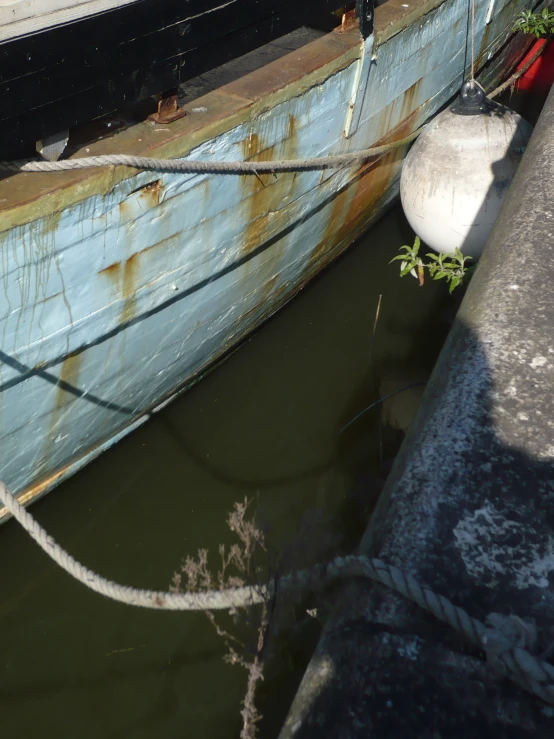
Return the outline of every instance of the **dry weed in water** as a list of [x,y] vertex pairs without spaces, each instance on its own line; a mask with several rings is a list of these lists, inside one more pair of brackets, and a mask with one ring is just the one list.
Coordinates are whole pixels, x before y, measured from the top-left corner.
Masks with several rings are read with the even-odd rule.
[[[251,502],[246,497],[242,503],[235,503],[233,511],[228,516],[227,523],[231,531],[239,538],[240,544],[231,545],[228,549],[223,545],[219,545],[220,567],[215,577],[210,570],[208,550],[200,549],[196,559],[187,556],[179,571],[174,573],[171,590],[179,592],[183,590],[183,575],[187,591],[195,592],[217,588],[221,590],[242,586],[246,584],[255,585],[260,568],[256,568],[254,561],[260,551],[266,554],[265,537],[263,531],[257,527],[254,521],[246,518],[247,510]],[[247,687],[241,710],[242,722],[241,739],[254,739],[257,735],[257,725],[262,718],[255,705],[255,693],[258,682],[263,679],[263,653],[269,626],[269,603],[262,603],[261,614],[256,621],[253,609],[241,614],[243,621],[256,633],[256,643],[250,647],[219,624],[212,611],[204,611],[219,637],[223,639],[227,649],[226,662],[243,667],[247,672]],[[232,614],[237,619],[239,615],[236,611]]]

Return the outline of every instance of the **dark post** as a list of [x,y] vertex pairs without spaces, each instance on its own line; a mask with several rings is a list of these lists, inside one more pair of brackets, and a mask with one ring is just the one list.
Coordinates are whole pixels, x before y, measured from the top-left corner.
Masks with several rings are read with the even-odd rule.
[[373,33],[374,23],[374,0],[356,0],[356,14],[359,20],[360,30],[364,39],[369,37]]

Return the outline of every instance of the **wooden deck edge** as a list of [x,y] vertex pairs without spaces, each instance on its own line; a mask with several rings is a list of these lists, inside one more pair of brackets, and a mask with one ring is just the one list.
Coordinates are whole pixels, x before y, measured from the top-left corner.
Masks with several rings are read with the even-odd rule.
[[400,0],[388,0],[383,4],[378,6],[375,11],[375,45],[377,46],[384,43],[420,18],[432,11],[444,3],[446,0],[425,0],[414,3],[409,0],[407,3]]

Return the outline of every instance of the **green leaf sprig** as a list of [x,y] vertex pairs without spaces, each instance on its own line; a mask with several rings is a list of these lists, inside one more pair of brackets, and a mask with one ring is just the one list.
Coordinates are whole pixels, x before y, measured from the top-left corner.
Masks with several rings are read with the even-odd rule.
[[522,10],[513,27],[513,31],[520,31],[526,34],[531,34],[538,38],[547,36],[553,33],[554,29],[554,11],[550,11],[548,8],[544,8],[540,13],[536,13],[530,10]]
[[464,256],[459,249],[455,249],[453,254],[442,254],[429,253],[425,255],[430,261],[425,263],[419,253],[421,245],[420,239],[416,235],[413,246],[404,245],[399,248],[405,252],[394,257],[390,263],[400,260],[400,277],[410,274],[418,280],[421,287],[424,283],[424,277],[426,268],[433,280],[445,279],[448,285],[450,294],[470,275],[473,267],[466,264],[473,259],[469,256]]

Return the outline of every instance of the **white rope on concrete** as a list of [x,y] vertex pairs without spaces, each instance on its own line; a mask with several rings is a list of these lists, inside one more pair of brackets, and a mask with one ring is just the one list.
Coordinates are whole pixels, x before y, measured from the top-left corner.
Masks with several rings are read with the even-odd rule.
[[[469,616],[465,610],[453,604],[447,599],[420,585],[412,575],[376,559],[353,555],[343,558],[339,557],[327,564],[285,576],[278,581],[278,590],[294,596],[348,577],[361,577],[368,578],[389,588],[413,602],[464,636],[472,643],[485,651],[489,660],[502,669],[506,676],[529,692],[554,705],[554,667],[512,642],[500,628],[489,629],[480,621]],[[190,593],[180,593],[137,589],[108,580],[82,565],[64,550],[19,503],[0,481],[0,499],[13,516],[48,555],[69,574],[89,588],[115,601],[134,606],[165,610],[205,610],[228,609],[252,606],[272,597],[276,589],[274,584]]]

